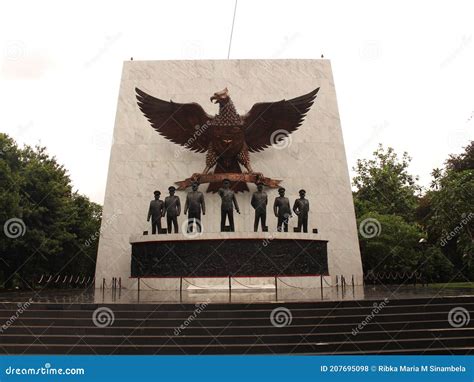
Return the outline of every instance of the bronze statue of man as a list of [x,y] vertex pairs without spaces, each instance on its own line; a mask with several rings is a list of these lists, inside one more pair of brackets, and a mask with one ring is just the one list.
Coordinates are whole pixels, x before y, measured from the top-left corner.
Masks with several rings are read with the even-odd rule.
[[164,212],[164,202],[160,198],[161,192],[157,190],[158,191],[154,191],[154,195],[155,199],[150,202],[147,219],[149,222],[151,217],[152,230],[152,234],[161,233],[161,218]]
[[234,232],[235,230],[233,215],[233,210],[235,205],[236,212],[240,214],[239,206],[236,199],[235,194],[230,188],[230,184],[231,184],[229,179],[223,179],[223,187],[218,190],[219,195],[221,198],[221,232],[225,232],[225,225],[226,217],[228,218],[231,232]]
[[308,231],[308,221],[309,205],[309,201],[305,198],[306,192],[303,188],[299,193],[300,198],[296,199],[293,207],[293,211],[298,217],[298,232],[301,232],[301,228],[306,234]]
[[281,187],[278,189],[279,197],[275,197],[274,205],[273,207],[275,216],[278,218],[277,225],[277,231],[282,233],[282,228],[286,232],[288,232],[288,221],[291,216],[292,218],[289,199],[285,195],[285,188]]
[[205,214],[205,203],[204,196],[202,192],[198,191],[199,183],[196,181],[192,183],[192,191],[187,194],[184,210],[184,214],[188,214],[187,232],[193,232],[193,225],[196,225],[196,231],[202,232],[201,219],[201,211],[204,216]]
[[166,197],[164,203],[164,215],[166,212],[167,224],[167,232],[171,234],[172,228],[172,224],[174,228],[174,233],[178,233],[178,225],[177,218],[181,212],[181,207],[180,200],[179,196],[175,195],[176,188],[173,185],[168,188],[169,192],[169,196]]
[[267,195],[263,189],[263,183],[257,183],[257,191],[252,194],[251,204],[255,211],[254,228],[254,232],[257,232],[259,221],[264,232],[266,225],[266,208],[268,203],[268,199]]

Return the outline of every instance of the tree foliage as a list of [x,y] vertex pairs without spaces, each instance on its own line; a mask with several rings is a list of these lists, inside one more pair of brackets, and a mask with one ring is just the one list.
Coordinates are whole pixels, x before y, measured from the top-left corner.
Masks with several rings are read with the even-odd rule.
[[364,271],[385,272],[389,271],[402,272],[417,271],[422,272],[427,279],[433,281],[474,280],[473,232],[474,222],[474,174],[473,170],[474,146],[472,141],[462,154],[449,156],[443,169],[434,169],[432,173],[433,178],[430,189],[425,194],[420,194],[421,188],[417,184],[417,178],[409,174],[408,169],[411,158],[405,152],[400,158],[392,148],[385,149],[381,146],[375,151],[372,159],[358,160],[355,169],[356,175],[352,181],[355,187],[354,202],[359,225],[367,218],[377,219],[381,226],[380,235],[369,238],[360,235],[360,242]]
[[417,212],[418,219],[427,232],[429,242],[440,247],[442,251],[454,264],[459,274],[468,279],[474,279],[474,145],[472,141],[466,148],[464,152],[458,155],[450,155],[445,164],[445,168],[436,173],[431,188],[423,197]]
[[380,144],[377,149],[373,154],[373,158],[369,159],[359,159],[355,167],[356,175],[353,179],[353,184],[356,188],[355,197],[358,203],[359,212],[370,211],[376,211],[382,214],[396,214],[403,217],[407,220],[413,220],[417,201],[416,193],[420,191],[420,187],[415,183],[418,179],[408,173],[408,169],[411,159],[405,151],[400,159],[391,146],[385,150]]
[[[0,223],[3,230],[0,240],[0,252],[2,267],[0,283],[7,287],[18,286],[25,287],[32,279],[37,278],[42,274],[93,274],[97,248],[97,242],[88,247],[83,244],[88,238],[100,229],[101,207],[73,190],[70,179],[65,168],[46,152],[44,147],[34,147],[26,146],[20,149],[15,142],[5,134],[0,134]],[[17,220],[19,232],[10,232],[12,219]]]

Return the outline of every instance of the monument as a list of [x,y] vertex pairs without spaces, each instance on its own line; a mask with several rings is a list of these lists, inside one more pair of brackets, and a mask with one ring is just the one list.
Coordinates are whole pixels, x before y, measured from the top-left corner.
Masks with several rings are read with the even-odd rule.
[[[312,288],[334,285],[336,275],[362,285],[362,271],[353,203],[331,68],[329,60],[218,60],[214,61],[138,61],[124,62],[103,214],[108,226],[102,227],[96,271],[96,286],[104,278],[120,277],[125,288],[137,288],[138,280],[146,277],[146,284],[140,287],[164,290],[184,288],[190,289],[197,284],[200,289],[212,288],[267,287],[282,279],[277,288]],[[156,232],[168,232],[162,235],[144,234],[144,210],[149,203],[148,194],[173,183],[177,186],[161,204],[162,216],[166,216],[166,231],[157,223]],[[273,200],[275,217],[266,215],[268,199]],[[184,216],[180,217],[179,197],[185,198]],[[198,191],[199,184],[207,187],[204,191]]]

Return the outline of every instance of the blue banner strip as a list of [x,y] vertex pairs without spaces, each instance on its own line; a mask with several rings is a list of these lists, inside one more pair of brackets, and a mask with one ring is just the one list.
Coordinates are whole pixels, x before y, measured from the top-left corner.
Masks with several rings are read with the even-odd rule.
[[474,357],[468,356],[278,356],[273,356],[6,356],[0,357],[0,381],[100,381],[105,382],[114,381],[171,381],[206,382],[217,381],[221,382],[234,381],[244,382],[255,381],[283,381],[287,382],[300,381],[382,381],[453,381],[474,382]]

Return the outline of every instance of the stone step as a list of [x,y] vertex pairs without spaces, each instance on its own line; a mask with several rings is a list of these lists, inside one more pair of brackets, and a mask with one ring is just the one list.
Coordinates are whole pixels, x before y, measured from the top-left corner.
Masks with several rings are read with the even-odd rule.
[[[343,343],[347,341],[355,343],[371,341],[383,341],[417,339],[428,339],[459,338],[470,339],[474,342],[474,328],[468,329],[458,329],[453,328],[448,329],[405,331],[401,332],[393,331],[363,331],[354,336],[350,332],[340,333],[302,333],[296,334],[286,333],[259,335],[254,334],[236,335],[219,335],[217,341],[221,345],[231,344],[254,343],[277,344],[283,342],[288,344],[313,343]],[[99,344],[118,345],[126,343],[132,345],[164,345],[170,343],[177,345],[210,345],[216,342],[216,336],[209,334],[205,335],[190,335],[184,330],[178,335],[137,335],[133,333],[129,335],[77,335],[55,335],[42,333],[37,335],[25,334],[2,334],[0,344],[32,344],[37,342],[45,345],[54,344],[68,344],[72,346],[79,342],[93,346]]]
[[[213,318],[203,318],[198,315],[193,319],[188,321],[190,326],[196,327],[200,326],[205,327],[252,326],[266,326],[271,325],[270,314],[266,317],[241,317],[223,318],[219,317]],[[291,325],[316,325],[325,324],[350,324],[357,325],[367,319],[367,315],[337,315],[335,311],[333,315],[318,315],[302,317],[293,317],[291,321]],[[21,316],[12,322],[12,326],[50,325],[73,326],[88,326],[93,325],[92,316],[87,318],[63,317],[54,318],[46,317],[32,317],[30,318]],[[370,321],[374,323],[409,322],[436,320],[448,320],[448,312],[431,312],[426,314],[414,313],[407,313],[385,314],[383,311],[373,316]],[[151,326],[174,327],[182,325],[185,321],[175,318],[149,318],[145,317],[131,318],[125,318],[115,317],[113,324],[115,327],[128,326]]]
[[324,343],[305,342],[295,343],[288,343],[283,340],[279,343],[266,344],[259,341],[253,342],[244,342],[237,344],[220,344],[217,338],[211,345],[194,344],[190,345],[176,345],[170,340],[168,344],[162,345],[131,345],[127,343],[118,345],[98,344],[91,345],[82,343],[81,338],[78,338],[77,343],[72,346],[68,344],[44,344],[37,342],[30,344],[23,344],[13,343],[0,345],[0,353],[5,354],[128,354],[174,354],[178,355],[201,354],[280,354],[311,353],[340,354],[348,352],[357,352],[361,355],[365,352],[389,353],[391,351],[419,351],[419,355],[423,350],[435,347],[439,349],[463,348],[470,352],[474,347],[474,338],[447,337],[436,339],[431,338],[421,339],[410,339],[352,342],[348,340],[340,342]]
[[[51,326],[50,322],[46,322],[42,325],[22,326],[20,325],[8,327],[3,333],[16,334],[27,334],[36,335],[45,334],[68,335],[107,335],[111,336],[118,335],[159,335],[172,336],[175,329],[182,325],[170,326],[146,326],[138,325],[118,327],[114,325],[101,328],[96,326],[91,322],[89,326]],[[237,335],[254,334],[259,335],[288,333],[298,334],[313,333],[317,331],[319,333],[351,333],[358,326],[354,324],[329,324],[322,322],[316,326],[314,325],[296,325],[293,323],[283,328],[275,327],[269,323],[265,326],[229,326],[225,327],[219,326],[198,327],[188,326],[183,331],[188,335]],[[382,323],[372,322],[368,323],[361,331],[371,331],[371,332],[380,330],[387,331],[422,330],[434,330],[453,329],[445,317],[443,320],[432,320],[413,322]]]
[[[143,311],[131,310],[123,310],[118,304],[110,310],[112,310],[116,318],[167,318],[186,319],[191,315],[195,314],[202,318],[232,318],[236,317],[245,318],[267,318],[273,310],[267,309],[222,310],[214,309],[212,306],[199,308],[195,306],[193,310],[156,310]],[[424,313],[437,313],[448,312],[452,309],[461,306],[470,312],[474,315],[474,302],[459,304],[459,303],[428,305],[405,305],[393,306],[387,305],[379,310],[385,314]],[[375,310],[374,305],[369,307],[315,308],[307,309],[295,308],[289,309],[293,317],[299,317],[337,315],[369,315]],[[33,305],[21,313],[21,317],[28,318],[32,317],[65,318],[90,318],[95,310],[49,309],[38,309]],[[2,309],[0,305],[0,320],[7,319],[16,314],[18,310]],[[281,307],[275,307],[272,309],[277,309]]]
[[[46,302],[33,302],[28,306],[37,310],[85,310],[92,311],[102,306],[108,307],[114,309],[120,306],[120,310],[133,311],[192,311],[196,309],[196,305],[205,302],[204,297],[201,302],[184,304],[169,303],[165,302],[149,303],[145,302],[129,303],[74,303],[60,302],[56,303]],[[272,310],[277,307],[285,307],[291,310],[292,308],[301,309],[327,309],[353,307],[357,308],[362,307],[373,307],[374,303],[380,303],[384,300],[349,300],[347,301],[328,301],[306,302],[295,302],[249,303],[211,303],[207,305],[206,310],[230,311],[235,310],[239,311],[252,309],[263,310]],[[403,305],[407,306],[426,305],[474,303],[474,298],[471,296],[455,296],[451,297],[420,298],[400,299],[390,299],[386,307],[391,307]],[[16,311],[21,303],[4,301],[0,305],[1,309]]]

